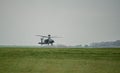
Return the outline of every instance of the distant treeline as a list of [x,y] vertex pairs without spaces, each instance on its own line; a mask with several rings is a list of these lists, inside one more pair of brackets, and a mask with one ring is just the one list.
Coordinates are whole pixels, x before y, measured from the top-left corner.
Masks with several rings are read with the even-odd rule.
[[115,41],[102,42],[98,42],[92,43],[88,46],[90,47],[94,47],[97,48],[98,47],[99,48],[106,47],[110,48],[108,47],[112,48],[110,47],[120,48],[120,40],[117,40]]
[[72,46],[70,47],[81,48],[120,48],[120,40],[115,40],[117,41],[112,41],[102,42],[98,42],[90,43],[90,45],[85,44],[87,45],[80,45]]

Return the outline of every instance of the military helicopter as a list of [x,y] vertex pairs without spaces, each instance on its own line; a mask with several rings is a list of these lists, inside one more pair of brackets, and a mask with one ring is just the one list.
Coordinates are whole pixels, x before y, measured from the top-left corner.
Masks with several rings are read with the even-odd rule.
[[[40,39],[41,41],[37,43],[42,45],[45,44],[49,45],[50,43],[52,46],[55,41],[52,39],[50,38],[61,38],[59,37],[53,36],[51,37],[51,35],[46,36],[40,35],[35,35],[41,37]],[[45,38],[47,39],[44,39]]]

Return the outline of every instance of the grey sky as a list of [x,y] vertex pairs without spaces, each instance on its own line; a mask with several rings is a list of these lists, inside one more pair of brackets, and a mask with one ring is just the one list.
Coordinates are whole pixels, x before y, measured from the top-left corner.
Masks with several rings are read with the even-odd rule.
[[71,45],[82,44],[99,41],[104,41],[119,40],[120,38],[120,0],[0,0],[0,45],[36,45],[39,40],[39,37],[34,36],[37,34],[46,35],[51,34],[51,35],[63,37],[64,38],[59,39],[55,39],[57,44],[62,44]]

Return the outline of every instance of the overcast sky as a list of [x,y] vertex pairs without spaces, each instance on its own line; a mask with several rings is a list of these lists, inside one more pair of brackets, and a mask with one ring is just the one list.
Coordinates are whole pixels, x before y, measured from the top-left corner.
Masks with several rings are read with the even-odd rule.
[[56,40],[56,44],[75,45],[80,44],[87,44],[93,42],[107,41],[120,40],[120,0],[0,0],[0,45],[37,45],[37,44],[39,41],[39,37],[34,36],[38,34],[42,35],[46,35],[50,34],[54,36],[57,36],[62,37],[64,38],[54,39]]

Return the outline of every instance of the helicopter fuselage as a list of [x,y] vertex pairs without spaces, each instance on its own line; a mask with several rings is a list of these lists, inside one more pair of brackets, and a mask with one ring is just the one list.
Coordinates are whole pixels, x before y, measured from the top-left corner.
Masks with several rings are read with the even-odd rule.
[[44,44],[48,44],[49,46],[49,44],[53,45],[54,41],[54,40],[48,38],[48,39],[43,40],[42,38],[41,41],[42,42],[37,43],[43,45]]

